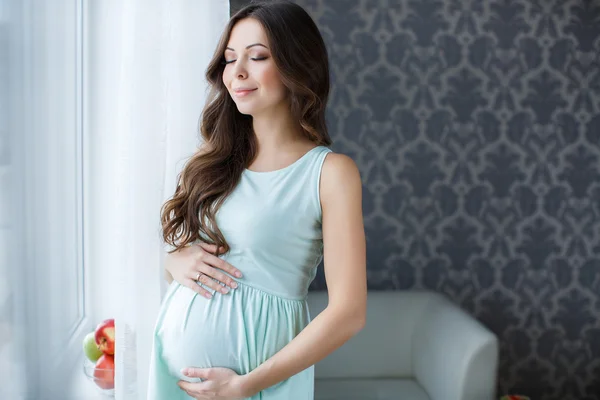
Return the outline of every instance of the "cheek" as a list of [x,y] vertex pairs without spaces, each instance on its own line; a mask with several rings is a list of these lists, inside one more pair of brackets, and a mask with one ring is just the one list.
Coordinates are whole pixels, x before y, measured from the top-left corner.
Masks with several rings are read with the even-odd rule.
[[229,70],[231,69],[226,66],[223,71],[222,76],[222,81],[225,85],[227,87],[229,86],[230,78],[230,73]]
[[280,75],[276,68],[265,68],[261,73],[261,81],[263,86],[267,87],[269,91],[274,92],[278,92],[285,93],[286,89],[281,80]]

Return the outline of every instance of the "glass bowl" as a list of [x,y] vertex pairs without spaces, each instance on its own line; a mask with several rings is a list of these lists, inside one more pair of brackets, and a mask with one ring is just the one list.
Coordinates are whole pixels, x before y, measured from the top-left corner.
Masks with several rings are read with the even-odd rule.
[[87,379],[92,382],[100,394],[109,397],[114,397],[115,392],[114,389],[114,369],[100,369],[95,367],[95,363],[84,357],[83,366],[83,371]]

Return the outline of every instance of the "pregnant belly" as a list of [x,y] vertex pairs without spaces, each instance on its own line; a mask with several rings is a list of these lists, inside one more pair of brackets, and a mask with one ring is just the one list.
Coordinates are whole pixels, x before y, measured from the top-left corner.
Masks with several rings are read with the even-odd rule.
[[294,338],[308,323],[307,307],[305,301],[284,299],[242,284],[227,295],[217,294],[211,299],[206,299],[187,288],[176,283],[170,288],[162,308],[156,334],[161,346],[161,357],[172,375],[182,378],[180,371],[185,367],[224,367],[232,369],[239,374],[246,374],[276,353]]

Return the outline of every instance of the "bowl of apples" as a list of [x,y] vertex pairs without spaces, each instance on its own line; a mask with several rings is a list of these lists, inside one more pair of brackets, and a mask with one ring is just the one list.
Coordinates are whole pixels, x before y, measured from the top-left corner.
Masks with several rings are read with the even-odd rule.
[[108,319],[98,324],[95,330],[87,334],[83,341],[84,360],[83,365],[83,371],[87,378],[92,381],[101,393],[110,397],[114,397],[114,390],[115,368],[114,360],[115,346],[115,334],[114,319]]

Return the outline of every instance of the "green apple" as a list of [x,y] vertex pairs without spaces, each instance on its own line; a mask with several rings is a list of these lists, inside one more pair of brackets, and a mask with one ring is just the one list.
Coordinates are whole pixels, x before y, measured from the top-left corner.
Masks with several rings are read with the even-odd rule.
[[84,353],[89,360],[93,362],[97,361],[103,353],[98,347],[95,340],[95,332],[89,332],[85,337],[83,341],[83,349]]

